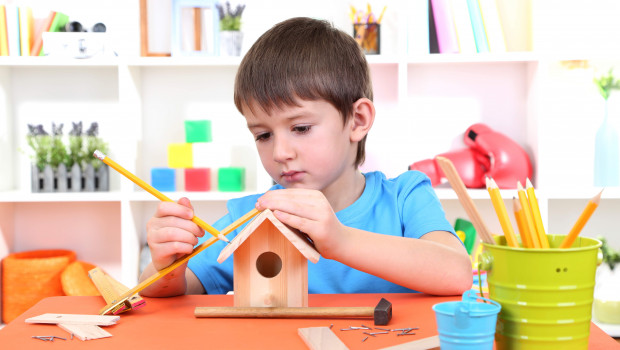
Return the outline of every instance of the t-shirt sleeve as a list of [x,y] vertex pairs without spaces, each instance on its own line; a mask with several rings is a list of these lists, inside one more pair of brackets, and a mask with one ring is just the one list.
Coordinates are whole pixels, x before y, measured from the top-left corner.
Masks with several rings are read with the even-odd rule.
[[403,202],[402,220],[404,227],[404,235],[407,237],[419,238],[425,234],[434,231],[445,231],[450,232],[456,236],[453,228],[446,218],[444,210],[427,176],[420,172],[412,171],[407,173],[406,180],[402,183],[401,194],[400,198]]

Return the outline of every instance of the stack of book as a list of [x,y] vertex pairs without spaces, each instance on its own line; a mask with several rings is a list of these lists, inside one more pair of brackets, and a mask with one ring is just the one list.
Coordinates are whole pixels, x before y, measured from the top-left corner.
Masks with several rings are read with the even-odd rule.
[[33,9],[27,6],[7,5],[0,5],[0,56],[43,56],[43,51],[42,32],[55,32],[64,31],[66,25],[69,21],[69,17],[63,13],[55,11],[50,11],[46,17],[36,19],[33,15]]

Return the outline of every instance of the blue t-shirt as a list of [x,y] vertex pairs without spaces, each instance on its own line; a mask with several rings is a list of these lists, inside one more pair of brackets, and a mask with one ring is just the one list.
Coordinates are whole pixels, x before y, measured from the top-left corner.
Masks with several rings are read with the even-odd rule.
[[[408,171],[393,179],[387,179],[382,172],[374,172],[366,173],[366,186],[361,196],[350,206],[336,213],[337,217],[343,225],[376,233],[416,239],[431,231],[447,231],[454,234],[453,228],[446,219],[443,209],[426,175],[417,171]],[[414,292],[409,289],[364,272],[352,268],[337,261],[320,257],[318,264],[308,263],[308,292],[319,294],[344,293],[385,293]],[[233,289],[233,259],[230,257],[219,265],[216,260],[226,243],[219,241],[190,260],[188,266],[200,280],[208,294],[224,294]],[[227,201],[228,213],[214,224],[215,229],[221,230],[254,208],[256,200],[263,194],[257,194]],[[227,236],[231,239],[239,232],[240,228]],[[211,236],[205,234],[199,244]],[[278,184],[270,190],[283,189]]]

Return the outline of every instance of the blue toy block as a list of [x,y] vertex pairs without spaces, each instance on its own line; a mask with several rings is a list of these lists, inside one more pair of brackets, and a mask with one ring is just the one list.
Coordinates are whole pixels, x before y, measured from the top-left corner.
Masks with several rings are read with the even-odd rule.
[[175,169],[169,168],[151,168],[151,185],[155,188],[160,191],[176,191],[176,186],[175,176],[176,172]]

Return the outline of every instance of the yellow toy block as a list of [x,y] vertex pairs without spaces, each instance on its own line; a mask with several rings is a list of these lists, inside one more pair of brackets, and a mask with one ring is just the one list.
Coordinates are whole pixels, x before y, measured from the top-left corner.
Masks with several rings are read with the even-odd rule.
[[174,143],[168,145],[168,168],[193,168],[193,149],[191,143]]

